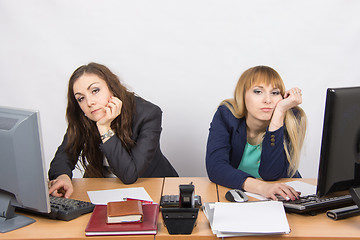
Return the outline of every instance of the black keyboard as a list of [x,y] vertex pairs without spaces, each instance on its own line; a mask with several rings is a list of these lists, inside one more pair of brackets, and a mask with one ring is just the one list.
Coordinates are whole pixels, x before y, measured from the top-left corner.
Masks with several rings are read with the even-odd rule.
[[95,205],[90,202],[82,201],[81,200],[69,199],[59,197],[55,197],[50,195],[50,198],[51,212],[45,215],[51,219],[55,219],[67,221],[74,219],[80,216],[80,215],[92,212],[95,206]]
[[283,202],[286,212],[305,213],[316,214],[316,212],[330,209],[337,208],[345,206],[354,205],[351,194],[346,194],[348,195],[337,196],[325,198],[319,198],[315,195],[302,196],[298,199],[293,201],[291,200],[284,200]]
[[34,211],[29,209],[17,208],[17,210],[47,217],[47,218],[60,220],[69,221],[78,217],[84,214],[92,212],[95,206],[95,205],[90,202],[83,201],[79,200],[62,198],[63,197],[55,197],[51,195],[49,196],[50,202],[50,206],[51,212],[49,213],[45,213]]

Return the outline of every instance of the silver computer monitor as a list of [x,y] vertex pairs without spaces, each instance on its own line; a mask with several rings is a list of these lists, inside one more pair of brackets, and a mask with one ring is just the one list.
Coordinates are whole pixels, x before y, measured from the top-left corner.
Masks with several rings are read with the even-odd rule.
[[45,164],[43,154],[39,112],[37,111],[10,108],[0,106],[0,216],[0,232],[7,232],[27,225],[35,221],[34,220],[20,214],[15,213],[15,208],[20,207],[24,209],[46,213],[50,213],[50,207]]
[[331,193],[344,190],[349,190],[349,188],[359,186],[360,184],[360,87],[349,87],[347,88],[331,88],[327,89],[323,129],[321,149],[319,169],[318,173],[317,194],[320,197],[325,196]]

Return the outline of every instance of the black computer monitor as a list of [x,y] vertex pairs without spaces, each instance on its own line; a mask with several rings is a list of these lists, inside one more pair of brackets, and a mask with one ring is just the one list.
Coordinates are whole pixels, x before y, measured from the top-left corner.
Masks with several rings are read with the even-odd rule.
[[360,186],[360,87],[352,87],[348,88],[331,88],[327,89],[326,101],[323,128],[321,148],[319,169],[318,173],[317,192],[318,197],[322,197],[334,192],[348,190],[352,187]]
[[45,213],[50,213],[50,208],[46,172],[42,148],[42,143],[40,130],[39,113],[35,111],[16,109],[5,107],[0,107],[0,202],[0,232],[7,232],[27,225],[35,221],[35,220],[19,214],[15,214],[14,210],[17,207]]

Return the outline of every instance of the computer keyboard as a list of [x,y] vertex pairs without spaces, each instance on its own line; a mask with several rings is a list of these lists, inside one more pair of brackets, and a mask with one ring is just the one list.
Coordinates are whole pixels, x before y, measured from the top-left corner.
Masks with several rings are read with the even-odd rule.
[[92,212],[95,206],[95,205],[90,202],[83,201],[79,200],[56,197],[49,195],[50,198],[51,212],[45,215],[50,218],[53,219],[68,221],[76,218],[83,214]]
[[55,197],[51,195],[49,197],[50,201],[51,211],[50,213],[44,213],[22,208],[17,208],[17,210],[34,214],[47,217],[47,218],[60,220],[69,221],[78,217],[84,214],[92,212],[95,206],[95,205],[90,202],[82,201],[80,200],[70,199],[59,197]]
[[315,195],[302,196],[298,199],[293,201],[291,200],[284,200],[283,202],[286,212],[305,213],[316,214],[317,211],[328,210],[328,209],[337,208],[345,206],[354,205],[351,194],[346,194],[348,195],[337,196],[326,198],[319,198]]

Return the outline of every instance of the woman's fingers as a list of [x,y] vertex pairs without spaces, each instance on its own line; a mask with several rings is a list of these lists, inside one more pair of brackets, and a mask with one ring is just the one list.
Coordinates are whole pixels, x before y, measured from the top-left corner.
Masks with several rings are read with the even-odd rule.
[[48,185],[49,189],[49,194],[50,194],[56,197],[62,197],[69,198],[73,192],[73,187],[71,181],[71,179],[66,175],[60,175],[57,179],[49,181]]
[[271,189],[270,192],[270,198],[274,200],[278,200],[279,199],[275,196],[278,195],[282,197],[287,200],[294,200],[298,198],[300,194],[291,187],[285,184],[281,183],[275,183]]
[[122,101],[119,98],[115,97],[111,97],[108,104],[108,108],[110,109],[110,114],[113,119],[117,117],[117,116],[121,114],[122,105]]

